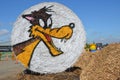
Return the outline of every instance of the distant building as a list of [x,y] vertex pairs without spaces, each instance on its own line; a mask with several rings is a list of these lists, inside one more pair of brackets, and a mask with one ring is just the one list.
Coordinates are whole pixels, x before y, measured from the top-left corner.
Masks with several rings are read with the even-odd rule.
[[101,47],[102,49],[103,45],[102,43],[96,43],[96,45],[97,47]]
[[97,50],[101,50],[103,48],[103,44],[101,43],[96,43],[97,49]]
[[0,52],[11,52],[12,51],[12,47],[10,46],[0,46]]

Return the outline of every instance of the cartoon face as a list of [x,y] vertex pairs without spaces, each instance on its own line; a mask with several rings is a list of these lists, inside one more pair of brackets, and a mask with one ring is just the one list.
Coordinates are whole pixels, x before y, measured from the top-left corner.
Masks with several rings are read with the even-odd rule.
[[[27,68],[36,72],[45,73],[54,73],[63,71],[75,62],[76,58],[78,58],[81,50],[85,41],[85,37],[83,37],[83,41],[81,36],[84,36],[84,28],[83,30],[79,20],[69,9],[62,5],[57,3],[44,3],[43,2],[44,6],[40,4],[41,5],[41,9],[39,6],[39,9],[35,10],[29,11],[29,13],[23,13],[21,16],[21,24],[25,24],[23,25],[18,27],[23,27],[25,29],[23,26],[29,27],[21,34],[24,34],[27,36],[25,37],[24,36],[20,38],[26,38],[26,37],[29,38],[19,42],[16,42],[13,45],[13,50],[16,55],[18,60]],[[39,5],[37,6],[32,6],[34,7],[29,9],[36,9]],[[81,45],[81,44],[83,45],[79,48],[76,44],[79,44],[78,43]],[[63,9],[58,10],[56,10],[63,6]],[[14,37],[19,34],[14,34],[15,32],[13,34],[13,36]],[[67,12],[64,14],[61,11],[61,10]],[[13,37],[13,41],[13,42],[16,41]],[[61,65],[59,64],[64,63],[64,62],[66,63]],[[58,69],[54,67],[58,66]],[[64,17],[62,17],[65,15],[68,15]],[[18,26],[18,24],[16,24],[17,28]],[[16,27],[15,29],[13,31],[16,31]],[[65,40],[65,42],[61,42],[64,40]],[[60,66],[62,69],[62,70],[59,68]],[[78,48],[79,49],[74,49],[74,48]],[[24,25],[26,24],[30,24],[28,25]],[[28,34],[26,35],[25,33],[26,33]],[[52,67],[51,68],[51,69],[48,68]],[[20,37],[18,40],[19,41]],[[76,41],[81,41],[79,42]],[[64,15],[62,16],[60,15]],[[82,33],[81,31],[82,29]],[[64,10],[65,9],[67,10]],[[64,20],[66,21],[63,21]],[[78,33],[79,32],[81,33]],[[79,52],[76,52],[77,51]],[[76,54],[73,54],[74,53]],[[54,71],[56,72],[53,72]]]

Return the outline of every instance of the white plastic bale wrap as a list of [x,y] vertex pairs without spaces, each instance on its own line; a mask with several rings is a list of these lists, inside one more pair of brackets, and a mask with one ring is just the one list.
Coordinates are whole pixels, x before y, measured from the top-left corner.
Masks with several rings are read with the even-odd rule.
[[49,12],[52,14],[52,18],[53,22],[52,28],[60,27],[64,25],[69,25],[71,23],[75,23],[75,28],[73,30],[73,34],[71,38],[65,42],[61,42],[61,39],[53,38],[52,39],[55,45],[63,51],[64,53],[58,56],[54,57],[49,53],[48,49],[45,44],[41,41],[38,45],[34,51],[33,55],[31,60],[29,69],[36,72],[43,73],[56,73],[61,72],[65,70],[71,66],[73,65],[80,55],[82,53],[86,39],[86,37],[85,33],[84,28],[80,20],[75,14],[75,13],[70,10],[70,9],[63,5],[58,3],[52,2],[46,2],[33,6],[30,8],[26,10],[19,16],[17,20],[14,24],[14,27],[12,33],[12,45],[14,45],[16,44],[27,40],[30,39],[29,35],[30,33],[28,31],[31,25],[27,20],[22,18],[21,15],[25,14],[29,14],[33,11],[38,10],[44,7],[44,6],[48,7],[52,5],[53,5],[52,10],[56,12]]

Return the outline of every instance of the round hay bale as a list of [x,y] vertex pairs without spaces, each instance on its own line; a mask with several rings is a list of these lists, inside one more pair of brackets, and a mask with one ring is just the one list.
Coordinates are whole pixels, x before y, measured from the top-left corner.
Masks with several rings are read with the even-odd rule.
[[42,73],[56,73],[61,72],[72,66],[76,61],[79,57],[84,47],[85,41],[86,40],[85,33],[83,26],[80,20],[72,10],[61,4],[53,2],[45,2],[37,5],[33,6],[26,10],[20,15],[15,23],[14,22],[14,27],[12,33],[12,40],[13,50],[16,55],[18,60],[27,68],[35,72]]

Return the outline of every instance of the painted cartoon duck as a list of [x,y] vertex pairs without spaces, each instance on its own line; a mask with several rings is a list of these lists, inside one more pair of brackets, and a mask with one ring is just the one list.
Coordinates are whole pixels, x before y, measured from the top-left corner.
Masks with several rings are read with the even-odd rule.
[[[70,39],[73,33],[73,29],[75,26],[75,24],[73,23],[68,24],[70,25],[65,25],[59,28],[51,28],[53,23],[52,18],[52,14],[48,14],[48,12],[55,12],[51,10],[53,9],[49,9],[54,6],[45,7],[47,6],[44,7],[40,9],[41,10],[31,12],[31,14],[26,14],[22,15],[22,17],[30,22],[31,24],[30,28],[28,32],[30,32],[30,33],[29,37],[32,38],[24,42],[20,43],[17,44],[13,46],[13,50],[17,57],[17,59],[21,61],[25,67],[29,67],[30,61],[32,57],[34,51],[37,46],[41,41],[45,44],[49,51],[52,56],[57,56],[64,53],[64,52],[56,47],[52,39],[52,37],[59,39],[66,39],[66,40]],[[42,20],[44,24],[44,26],[42,26],[40,22],[38,21],[41,20]],[[51,23],[48,26],[47,20],[48,22],[48,18],[49,19]]]

